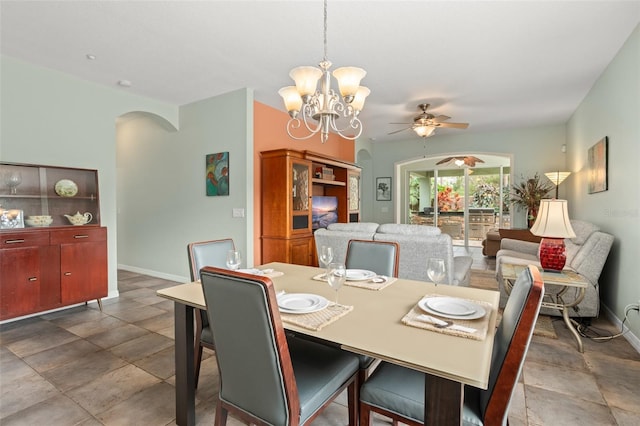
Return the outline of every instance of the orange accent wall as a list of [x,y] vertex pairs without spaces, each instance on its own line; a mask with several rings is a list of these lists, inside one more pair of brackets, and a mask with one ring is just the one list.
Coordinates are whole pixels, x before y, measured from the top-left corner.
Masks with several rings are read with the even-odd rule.
[[285,111],[276,109],[267,105],[254,101],[254,195],[254,205],[256,210],[254,217],[254,258],[256,263],[261,263],[261,242],[260,237],[262,232],[261,219],[261,172],[260,151],[285,148],[303,151],[308,150],[354,163],[355,153],[355,142],[338,136],[331,133],[326,143],[322,145],[319,134],[307,140],[300,141],[290,138],[286,131],[286,126],[289,116]]

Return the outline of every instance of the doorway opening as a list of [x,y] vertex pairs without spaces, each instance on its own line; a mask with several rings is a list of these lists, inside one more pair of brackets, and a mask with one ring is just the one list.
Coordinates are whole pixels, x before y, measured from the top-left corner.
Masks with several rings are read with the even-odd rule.
[[454,156],[439,155],[406,162],[397,167],[402,187],[402,195],[399,216],[402,223],[438,226],[442,232],[450,235],[457,246],[472,247],[480,247],[490,229],[510,228],[509,191],[511,180],[511,159],[510,155],[471,153]]

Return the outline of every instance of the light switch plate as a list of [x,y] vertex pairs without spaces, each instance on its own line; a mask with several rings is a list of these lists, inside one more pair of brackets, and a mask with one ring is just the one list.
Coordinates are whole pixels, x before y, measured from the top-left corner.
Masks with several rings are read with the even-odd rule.
[[232,217],[237,218],[244,218],[245,216],[245,212],[244,208],[233,208],[232,211]]

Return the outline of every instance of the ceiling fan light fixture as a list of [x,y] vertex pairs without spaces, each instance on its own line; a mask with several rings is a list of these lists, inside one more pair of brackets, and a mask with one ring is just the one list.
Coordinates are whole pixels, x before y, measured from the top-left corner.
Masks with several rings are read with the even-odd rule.
[[412,129],[420,136],[425,138],[430,136],[434,133],[435,129],[435,127],[428,126],[424,125],[420,126],[417,126]]
[[456,166],[460,167],[464,165],[465,165],[465,161],[461,159],[456,159],[454,162]]

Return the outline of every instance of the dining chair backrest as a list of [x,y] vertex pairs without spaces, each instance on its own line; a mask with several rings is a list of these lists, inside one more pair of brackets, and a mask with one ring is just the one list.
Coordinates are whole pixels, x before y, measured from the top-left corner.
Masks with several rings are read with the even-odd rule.
[[273,285],[269,277],[251,276],[233,271],[206,267],[201,272],[202,285],[213,332],[220,377],[219,397],[221,401],[248,412],[268,424],[281,425],[289,424],[291,418],[297,415],[300,410],[296,384],[284,329],[279,316]]
[[200,279],[200,270],[205,266],[211,266],[223,268],[226,267],[226,258],[228,250],[234,250],[235,246],[232,239],[221,239],[214,240],[194,242],[187,245],[191,280],[195,281]]
[[512,395],[514,391],[524,363],[525,358],[533,333],[544,293],[544,286],[540,272],[535,266],[529,265],[518,277],[503,312],[502,319],[496,333],[492,357],[488,388],[480,393],[480,408],[485,424],[505,424]]
[[394,242],[384,241],[360,240],[353,239],[349,241],[346,256],[346,268],[351,269],[364,269],[372,271],[379,275],[385,275],[391,277],[398,277],[399,253],[400,248],[398,244]]
[[[488,388],[484,390],[471,386],[464,386],[463,420],[465,425],[500,425],[507,424],[507,415],[513,392],[517,383],[532,336],[544,293],[544,287],[540,273],[536,267],[530,265],[516,280],[495,335],[488,384]],[[410,425],[421,425],[424,419],[425,375],[415,370],[383,362],[362,387],[360,395],[360,425],[368,426],[371,418],[370,411],[375,411]]]

